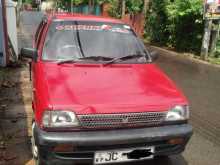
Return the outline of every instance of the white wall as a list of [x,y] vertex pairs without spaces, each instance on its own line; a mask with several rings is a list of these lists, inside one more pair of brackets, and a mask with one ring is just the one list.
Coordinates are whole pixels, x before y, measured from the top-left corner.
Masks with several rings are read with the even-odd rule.
[[8,34],[10,38],[14,49],[17,57],[18,57],[18,42],[17,35],[16,18],[16,3],[15,3],[11,0],[6,0],[6,12],[7,24]]

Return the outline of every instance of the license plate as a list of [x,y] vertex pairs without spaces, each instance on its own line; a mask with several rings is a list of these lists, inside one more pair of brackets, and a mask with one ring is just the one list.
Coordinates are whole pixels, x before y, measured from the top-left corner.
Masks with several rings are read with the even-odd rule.
[[[153,155],[154,151],[155,151],[154,147],[146,147],[144,148],[140,148],[130,149],[120,150],[102,151],[96,152],[94,158],[94,164],[98,165],[101,164],[115,163],[128,162],[140,160],[152,159],[154,157]],[[143,154],[145,155],[140,155]],[[150,154],[151,152],[152,154]]]

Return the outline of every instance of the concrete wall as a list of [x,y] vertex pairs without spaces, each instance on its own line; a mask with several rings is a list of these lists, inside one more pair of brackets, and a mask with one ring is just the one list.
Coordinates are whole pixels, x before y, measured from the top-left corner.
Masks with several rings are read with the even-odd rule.
[[3,28],[4,30],[3,25],[3,16],[2,12],[3,13],[2,9],[2,5],[1,0],[0,1],[0,66],[6,66],[6,60],[5,45],[4,32]]
[[8,34],[12,43],[13,47],[17,57],[18,57],[18,44],[17,35],[16,18],[16,4],[11,0],[7,0],[6,3],[6,14],[7,24],[7,28]]

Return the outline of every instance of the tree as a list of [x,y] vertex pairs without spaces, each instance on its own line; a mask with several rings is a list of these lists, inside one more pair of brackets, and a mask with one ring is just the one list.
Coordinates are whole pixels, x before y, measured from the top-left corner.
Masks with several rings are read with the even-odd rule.
[[142,12],[143,8],[143,4],[144,4],[143,0],[126,0],[126,6],[128,13],[133,14],[139,13]]
[[150,0],[57,0],[59,3],[59,7],[63,8],[63,7],[67,6],[64,4],[69,4],[68,6],[83,4],[88,4],[89,6],[89,12],[91,13],[95,4],[101,4],[105,2],[107,2],[111,4],[111,7],[109,11],[110,15],[117,18],[120,18],[121,16],[126,14],[126,12],[133,14],[135,14],[140,12],[143,10],[143,6],[146,6],[145,10],[147,10],[148,2]]
[[[145,31],[146,31],[146,35],[150,41],[154,42],[174,48],[181,51],[188,51],[197,53],[200,53],[202,40],[203,29],[204,25],[203,18],[203,2],[200,0],[176,0],[172,2],[169,0],[152,0],[150,3],[150,9],[147,13],[147,21]],[[188,35],[182,35],[186,33]]]

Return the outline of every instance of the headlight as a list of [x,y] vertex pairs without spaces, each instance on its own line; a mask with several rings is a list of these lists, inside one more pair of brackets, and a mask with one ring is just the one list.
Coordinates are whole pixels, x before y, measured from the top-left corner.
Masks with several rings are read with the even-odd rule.
[[166,121],[179,121],[188,120],[189,118],[189,107],[187,106],[176,106],[169,111],[168,112],[166,117]]
[[61,127],[75,127],[79,126],[79,123],[77,118],[74,112],[68,111],[46,111],[43,116],[42,123],[44,128],[45,127],[56,128],[56,127],[60,128]]

